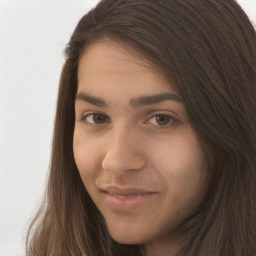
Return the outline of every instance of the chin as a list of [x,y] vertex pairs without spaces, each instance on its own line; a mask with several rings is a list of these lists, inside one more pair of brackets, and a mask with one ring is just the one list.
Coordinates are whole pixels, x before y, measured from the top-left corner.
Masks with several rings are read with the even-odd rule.
[[124,238],[123,239],[119,237],[115,237],[111,236],[113,240],[120,244],[129,245],[135,245],[144,244],[144,242],[140,239],[141,240],[137,240],[133,238],[130,239]]
[[146,239],[142,239],[143,237],[144,236],[133,233],[123,232],[122,233],[118,232],[113,232],[109,231],[109,233],[113,240],[121,244],[131,245],[140,244],[144,244],[146,241]]

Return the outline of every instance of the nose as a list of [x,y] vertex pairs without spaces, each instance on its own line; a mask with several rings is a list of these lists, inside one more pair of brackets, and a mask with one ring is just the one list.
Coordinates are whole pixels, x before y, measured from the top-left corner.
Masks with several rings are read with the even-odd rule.
[[140,134],[133,130],[125,127],[121,128],[119,127],[116,131],[112,131],[112,135],[109,137],[106,154],[102,162],[103,169],[107,170],[112,173],[116,176],[120,176],[128,172],[135,172],[140,170],[144,168],[146,164],[146,158],[144,152],[143,146],[140,139]]

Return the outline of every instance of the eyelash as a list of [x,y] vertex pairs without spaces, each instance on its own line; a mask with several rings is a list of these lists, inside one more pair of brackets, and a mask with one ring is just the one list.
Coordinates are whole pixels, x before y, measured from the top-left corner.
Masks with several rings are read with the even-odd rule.
[[[169,120],[168,124],[162,125],[157,125],[153,124],[154,127],[158,129],[166,129],[173,125],[179,123],[177,122],[181,121],[171,115],[163,114],[158,113],[150,117],[147,122],[152,119],[157,117],[161,117],[168,118]],[[94,127],[103,125],[106,123],[91,123],[85,120],[87,119],[87,118],[91,116],[92,118],[95,115],[103,116],[104,117],[108,120],[110,120],[110,118],[106,115],[102,113],[98,112],[93,112],[85,115],[81,118],[81,121],[83,121],[90,126]]]

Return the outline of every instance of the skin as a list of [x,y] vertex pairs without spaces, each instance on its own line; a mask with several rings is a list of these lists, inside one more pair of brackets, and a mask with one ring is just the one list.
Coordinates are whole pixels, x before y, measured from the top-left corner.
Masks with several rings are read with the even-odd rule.
[[[145,244],[147,255],[176,255],[175,251],[178,246],[178,238],[177,233],[179,225],[184,219],[192,214],[202,202],[207,188],[207,171],[204,153],[188,121],[184,103],[175,99],[169,99],[153,104],[131,106],[130,100],[143,96],[155,95],[163,92],[177,95],[172,85],[162,74],[145,64],[143,60],[136,57],[116,43],[105,41],[94,43],[87,48],[80,61],[78,71],[78,89],[75,104],[76,119],[74,133],[73,147],[75,160],[81,177],[86,188],[92,199],[106,220],[107,227],[112,238],[120,243],[129,244]],[[121,188],[134,188],[145,189],[154,193],[150,198],[134,209],[126,211],[119,211],[111,208],[106,201],[106,197],[100,188],[111,185]],[[81,97],[81,93],[102,99],[109,106],[98,106]],[[95,112],[100,114],[100,118],[96,117]],[[165,119],[159,121],[164,114]]]

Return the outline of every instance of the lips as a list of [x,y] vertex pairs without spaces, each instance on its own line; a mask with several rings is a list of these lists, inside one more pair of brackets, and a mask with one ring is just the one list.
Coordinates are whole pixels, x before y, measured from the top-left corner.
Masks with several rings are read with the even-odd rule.
[[105,192],[108,193],[111,195],[115,196],[119,198],[129,198],[141,195],[144,195],[142,194],[129,194],[127,195],[114,193],[110,192]]
[[123,188],[111,186],[107,186],[109,187],[104,187],[101,191],[104,197],[104,199],[106,203],[109,208],[115,211],[130,211],[142,206],[149,202],[156,194],[157,193],[146,189],[134,188]]

